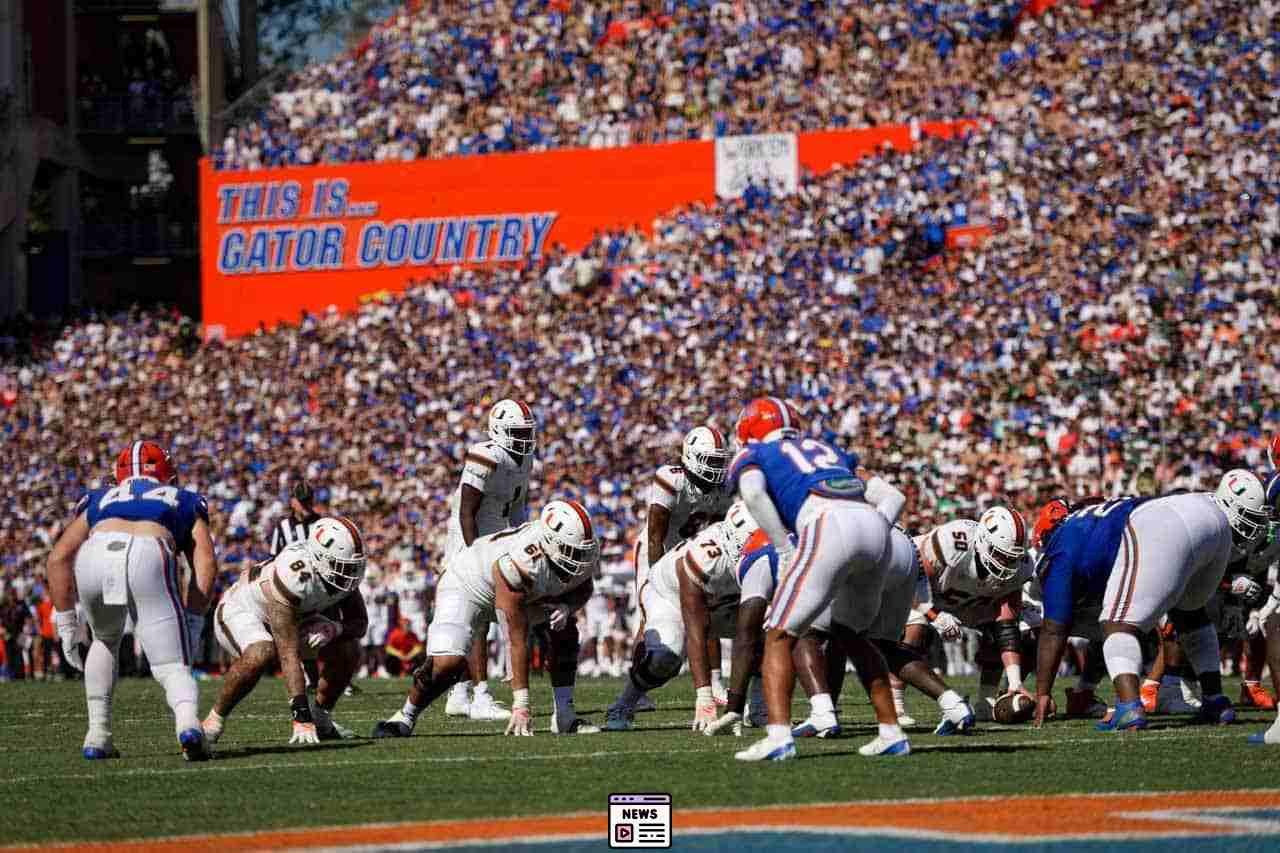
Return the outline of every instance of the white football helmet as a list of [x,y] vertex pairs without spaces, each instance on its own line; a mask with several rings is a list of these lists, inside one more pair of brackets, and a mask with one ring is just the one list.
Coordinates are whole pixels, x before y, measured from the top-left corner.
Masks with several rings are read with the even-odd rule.
[[720,526],[728,543],[736,555],[740,555],[753,533],[757,530],[758,526],[748,511],[744,502],[740,500],[735,500],[727,512],[725,517]]
[[988,573],[991,581],[998,584],[1007,582],[1016,577],[1021,562],[1026,557],[1028,540],[1025,521],[1017,511],[998,506],[990,508],[983,513],[978,522],[978,529],[974,548],[977,556]]
[[353,590],[359,585],[364,576],[366,565],[366,555],[361,535],[355,525],[345,517],[325,517],[317,521],[312,527],[306,546],[313,566],[322,579],[332,587],[345,592]]
[[539,543],[543,551],[555,567],[571,576],[576,577],[593,570],[598,552],[598,544],[594,537],[591,523],[587,511],[575,500],[555,500],[545,505],[540,514],[538,524]]
[[1231,528],[1238,538],[1237,542],[1242,545],[1256,541],[1267,529],[1270,517],[1264,488],[1258,477],[1247,469],[1233,469],[1224,475],[1214,495],[1214,500],[1227,517]]
[[681,454],[682,467],[691,478],[694,485],[704,492],[710,491],[724,482],[732,455],[724,436],[717,430],[708,426],[697,426],[684,437]]
[[514,399],[503,399],[494,405],[489,413],[488,432],[491,439],[502,448],[514,454],[523,456],[533,452],[536,446],[536,420],[527,405]]

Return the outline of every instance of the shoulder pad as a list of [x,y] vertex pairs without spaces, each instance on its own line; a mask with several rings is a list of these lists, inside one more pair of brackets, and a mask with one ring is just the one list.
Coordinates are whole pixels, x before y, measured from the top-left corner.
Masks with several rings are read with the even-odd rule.
[[491,468],[496,467],[500,462],[499,448],[491,442],[484,442],[471,446],[467,451],[465,457],[465,463],[473,463]]

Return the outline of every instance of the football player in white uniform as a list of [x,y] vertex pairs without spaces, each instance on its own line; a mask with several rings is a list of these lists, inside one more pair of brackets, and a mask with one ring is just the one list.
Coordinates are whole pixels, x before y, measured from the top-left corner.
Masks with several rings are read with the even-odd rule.
[[[536,419],[524,402],[504,398],[491,408],[488,421],[489,440],[472,446],[467,451],[459,484],[450,498],[450,522],[443,564],[447,566],[455,555],[479,538],[520,525],[526,520],[529,479],[536,445]],[[450,692],[445,711],[449,716],[467,716],[476,720],[506,720],[511,714],[494,700],[488,689],[488,629],[475,632],[468,660],[470,679],[461,681]]]
[[712,693],[708,639],[730,638],[734,635],[739,590],[736,568],[746,542],[757,527],[742,503],[733,504],[725,517],[670,551],[652,566],[639,594],[642,613],[641,640],[624,691],[608,710],[606,728],[613,730],[630,729],[639,697],[676,677],[687,657],[695,688],[696,707],[694,725],[697,731],[716,719],[716,704]]
[[[223,734],[226,719],[265,674],[279,664],[291,702],[292,736],[289,743],[308,745],[327,740],[351,737],[351,732],[336,725],[331,712],[359,665],[359,645],[369,624],[364,601],[358,590],[366,569],[366,549],[357,527],[346,517],[327,517],[314,523],[305,541],[289,544],[273,559],[244,572],[220,602],[214,613],[215,636],[222,648],[236,659],[227,672],[221,693],[203,724],[204,735],[211,745]],[[308,700],[301,663],[304,657],[318,657],[321,674],[313,706]]]
[[368,565],[364,579],[359,587],[360,594],[364,601],[368,619],[368,627],[363,639],[364,647],[363,661],[360,677],[385,677],[387,673],[384,665],[385,643],[390,627],[390,598],[382,571],[378,566]]
[[403,708],[374,726],[373,738],[409,737],[421,712],[467,674],[467,656],[474,636],[496,618],[504,619],[510,646],[513,704],[506,734],[532,735],[529,699],[529,630],[546,625],[550,641],[555,702],[551,730],[558,734],[599,732],[576,715],[572,701],[579,645],[575,612],[583,606],[593,590],[592,575],[598,560],[598,547],[588,515],[578,502],[557,500],[545,505],[537,520],[506,531],[480,537],[452,558],[437,588],[435,612],[428,634],[427,660],[414,672],[412,689]]
[[[709,426],[697,426],[687,433],[682,444],[680,465],[659,467],[649,489],[644,530],[637,541],[636,560],[636,591],[643,586],[651,566],[678,544],[689,539],[709,524],[723,518],[734,498],[723,486],[732,453],[723,434]],[[721,679],[719,641],[712,637],[707,651],[712,667],[711,682],[713,693],[722,704],[726,696]],[[653,706],[646,696],[641,696],[637,710],[652,710]],[[638,637],[635,644],[637,655],[642,645]]]
[[[990,720],[991,705],[999,686],[1002,665],[1009,692],[1022,691],[1022,669],[1020,617],[1022,589],[1035,569],[1028,557],[1028,530],[1020,512],[1000,506],[987,509],[978,520],[952,520],[915,539],[924,570],[931,584],[932,601],[918,601],[908,619],[904,643],[922,653],[931,639],[929,627],[945,640],[960,640],[964,627],[980,631],[978,662],[982,664],[981,697],[977,707],[978,719]],[[903,688],[895,683],[894,698],[896,707],[902,708]]]

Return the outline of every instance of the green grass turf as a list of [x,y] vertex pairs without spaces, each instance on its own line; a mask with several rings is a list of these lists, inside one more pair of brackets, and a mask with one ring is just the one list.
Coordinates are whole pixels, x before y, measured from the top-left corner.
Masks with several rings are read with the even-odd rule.
[[[834,801],[859,799],[1132,790],[1274,787],[1277,750],[1247,746],[1245,736],[1270,724],[1274,712],[1242,711],[1243,723],[1227,728],[1191,726],[1181,719],[1157,718],[1147,734],[1098,735],[1086,721],[1057,722],[1042,730],[988,725],[971,737],[938,738],[929,733],[939,717],[935,706],[919,694],[909,694],[909,709],[921,722],[912,735],[913,756],[872,761],[858,756],[855,748],[874,734],[870,708],[855,681],[841,709],[848,735],[833,741],[800,741],[801,760],[778,764],[742,765],[731,754],[761,733],[748,729],[748,738],[709,738],[687,731],[693,708],[690,681],[684,677],[653,695],[661,710],[639,716],[636,731],[589,736],[504,738],[501,724],[448,720],[441,701],[420,720],[416,736],[408,740],[360,740],[290,748],[286,698],[280,680],[265,680],[232,717],[212,763],[187,765],[179,754],[161,689],[151,680],[123,679],[116,694],[115,741],[124,758],[95,764],[79,757],[86,716],[80,682],[0,684],[0,815],[0,843],[102,839],[342,824],[606,810],[609,792],[670,792],[676,807]],[[341,701],[335,718],[363,735],[402,704],[407,681],[361,681],[362,694]],[[622,682],[586,679],[578,688],[578,711],[599,724]],[[547,727],[552,695],[545,679],[535,679],[532,693],[539,729]],[[221,681],[202,682],[202,710],[207,710]],[[794,717],[804,717],[804,706],[797,700]],[[1228,693],[1238,695],[1238,681],[1231,679]]]

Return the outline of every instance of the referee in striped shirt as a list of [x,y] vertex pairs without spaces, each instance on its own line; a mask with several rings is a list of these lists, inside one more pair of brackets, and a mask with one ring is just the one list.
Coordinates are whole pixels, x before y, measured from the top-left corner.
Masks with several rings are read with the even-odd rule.
[[295,542],[305,541],[312,526],[320,517],[313,507],[314,497],[313,489],[305,480],[296,479],[291,491],[290,504],[290,514],[279,520],[273,527],[270,542],[271,557],[275,557],[287,546]]

